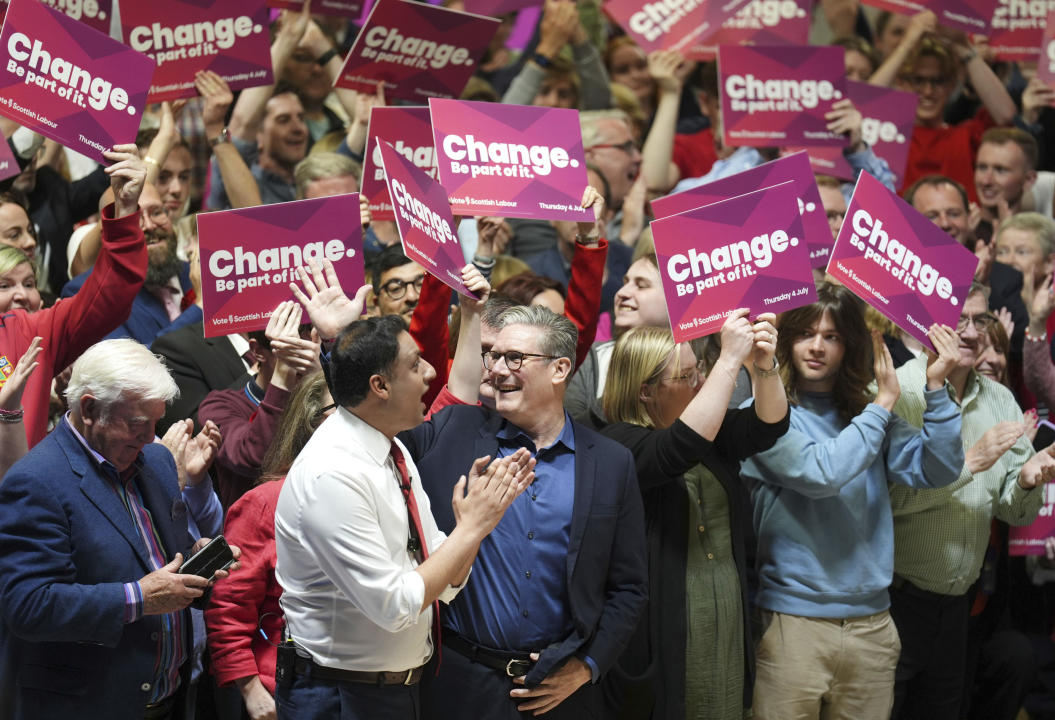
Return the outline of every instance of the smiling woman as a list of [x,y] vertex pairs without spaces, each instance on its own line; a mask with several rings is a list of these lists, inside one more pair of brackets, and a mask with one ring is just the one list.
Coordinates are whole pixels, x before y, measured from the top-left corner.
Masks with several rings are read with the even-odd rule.
[[36,229],[27,212],[25,199],[19,194],[11,192],[0,193],[0,244],[7,245],[18,249],[25,253],[30,260],[34,258],[37,245]]

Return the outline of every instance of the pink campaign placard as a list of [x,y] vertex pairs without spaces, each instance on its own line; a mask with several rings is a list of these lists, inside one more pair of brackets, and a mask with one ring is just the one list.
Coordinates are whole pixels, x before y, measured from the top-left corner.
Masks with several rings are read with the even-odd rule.
[[0,36],[0,113],[33,130],[93,159],[106,163],[102,151],[117,144],[134,142],[154,67],[153,60],[35,0],[12,0]]
[[963,302],[973,280],[978,258],[928,219],[864,171],[860,176],[832,253],[827,272],[925,346],[933,349],[926,332],[932,324],[939,323],[954,327],[958,324]]
[[499,26],[499,20],[404,0],[378,0],[359,34],[339,75],[336,86],[367,93],[374,93],[378,82],[384,82],[386,97],[421,101],[434,97],[452,98],[460,95]]
[[1036,520],[1027,526],[1013,526],[1009,528],[1008,549],[1009,555],[1014,556],[1045,555],[1045,540],[1055,534],[1055,485],[1049,483],[1043,487],[1044,499]]
[[806,152],[798,152],[728,177],[675,194],[653,200],[651,204],[653,212],[657,218],[664,218],[675,214],[790,181],[797,195],[799,208],[812,267],[823,267],[827,264],[833,240],[825,212]]
[[1049,12],[1055,10],[1055,0],[998,0],[990,24],[989,46],[999,60],[1015,60],[1035,61],[1039,59],[1040,51]]
[[[349,218],[359,218],[359,194],[353,194],[199,214],[198,219],[203,297],[204,333],[206,337],[264,329],[274,308],[281,302],[293,298],[288,285],[295,277],[295,270],[313,259],[318,266],[325,257],[331,260],[342,287],[352,293],[363,284],[362,230],[358,221],[349,222]],[[301,322],[309,322],[306,311]]]
[[795,190],[791,181],[651,222],[651,227],[673,334],[677,343],[704,336],[719,330],[730,312],[741,307],[750,308],[752,318],[763,312],[778,313],[816,301],[816,293]]
[[703,44],[692,47],[687,56],[697,60],[709,60],[715,58],[719,45],[808,45],[811,0],[752,0],[731,17],[723,22],[720,29]]
[[468,12],[491,17],[496,17],[530,7],[539,7],[539,0],[465,0],[464,5],[464,9]]
[[[904,175],[918,100],[916,94],[848,80],[846,93],[863,116],[861,130],[862,138],[880,158],[886,160],[897,179],[894,185],[899,186]],[[808,149],[812,165],[817,173],[826,174],[851,182],[855,179],[853,171],[844,156],[841,148],[825,147],[812,147]]]
[[431,99],[429,103],[440,181],[447,190],[454,213],[459,215],[492,216],[554,220],[592,221],[592,212],[579,207],[588,181],[578,111],[540,107],[507,105],[495,103]]
[[273,80],[268,25],[268,11],[262,0],[167,0],[163,2],[136,2],[123,5],[121,11],[123,36],[130,47],[154,59],[157,64],[148,99],[152,102],[197,96],[193,77],[197,71],[212,70],[222,77],[234,91],[249,87],[271,84]]
[[1049,86],[1055,87],[1055,10],[1048,15],[1041,48],[1041,55],[1038,60],[1037,73],[1038,77]]
[[993,17],[997,0],[929,0],[927,5],[937,16],[940,25],[970,33],[988,35],[990,28],[990,22]]
[[[341,16],[356,19],[360,17],[365,5],[365,0],[312,0],[311,13],[317,14]],[[279,9],[286,9],[298,12],[303,8],[304,0],[267,0],[267,7]]]
[[[81,22],[104,34],[109,34],[112,12],[113,0],[39,0],[45,5],[64,13],[73,19]],[[9,4],[8,0],[0,0],[0,20],[2,20]]]
[[687,53],[694,47],[708,44],[711,36],[720,30],[724,22],[735,15],[749,0],[695,0],[665,1],[633,0],[610,0],[603,5],[604,9],[647,54],[660,49],[671,49]]
[[911,15],[928,9],[935,13],[940,25],[969,33],[988,34],[991,20],[997,0],[862,0],[863,4],[900,14]]
[[417,167],[435,179],[437,169],[429,111],[428,107],[375,107],[371,109],[366,148],[374,148],[364,156],[361,189],[362,195],[367,198],[373,221],[390,221],[395,219],[394,210],[385,177],[378,140],[392,144],[397,152],[407,158]]
[[841,47],[783,46],[720,46],[718,60],[723,138],[726,145],[773,146],[825,145],[846,146],[846,137],[827,131],[825,116],[834,102],[845,96],[844,51]]
[[470,297],[477,297],[461,281],[461,270],[465,262],[446,192],[442,186],[408,160],[387,142],[378,142],[391,197],[395,204],[395,218],[405,255],[457,292]]

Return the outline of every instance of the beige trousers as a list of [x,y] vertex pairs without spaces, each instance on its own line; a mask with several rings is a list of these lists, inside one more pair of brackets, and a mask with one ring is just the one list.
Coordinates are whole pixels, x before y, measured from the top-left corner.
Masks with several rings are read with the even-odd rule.
[[753,717],[757,720],[888,720],[893,702],[894,675],[901,647],[896,628],[888,611],[865,617],[846,619],[807,618],[763,611],[764,631],[757,648],[757,667],[753,698]]

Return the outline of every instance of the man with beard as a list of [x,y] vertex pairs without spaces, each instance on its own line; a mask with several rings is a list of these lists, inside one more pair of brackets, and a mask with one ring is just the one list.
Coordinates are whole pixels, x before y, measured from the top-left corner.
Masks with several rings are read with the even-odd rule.
[[[177,240],[168,214],[157,190],[152,184],[146,184],[139,198],[140,222],[148,252],[148,264],[145,283],[137,295],[128,319],[104,339],[124,338],[129,337],[149,346],[158,335],[201,318],[201,309],[191,303],[184,311],[181,307],[184,294],[191,287],[187,263],[179,260],[176,255]],[[70,280],[63,289],[62,297],[70,297],[77,293],[91,271],[87,271]]]

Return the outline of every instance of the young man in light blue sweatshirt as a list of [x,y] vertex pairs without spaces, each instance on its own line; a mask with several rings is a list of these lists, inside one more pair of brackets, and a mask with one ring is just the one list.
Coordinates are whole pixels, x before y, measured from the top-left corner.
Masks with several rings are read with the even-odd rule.
[[[893,700],[894,673],[900,649],[897,631],[890,618],[888,589],[893,575],[893,531],[888,482],[917,487],[940,487],[956,481],[964,461],[959,410],[944,388],[945,379],[956,366],[959,357],[957,336],[951,328],[934,325],[928,334],[939,355],[931,357],[926,373],[926,407],[922,431],[890,413],[901,392],[892,360],[877,333],[870,340],[861,303],[843,286],[821,285],[817,303],[782,315],[777,353],[792,404],[790,430],[773,448],[744,462],[741,475],[752,485],[760,588],[756,602],[763,611],[764,632],[758,648],[753,716],[758,720],[888,718]],[[873,400],[868,388],[874,378],[878,389]]]

